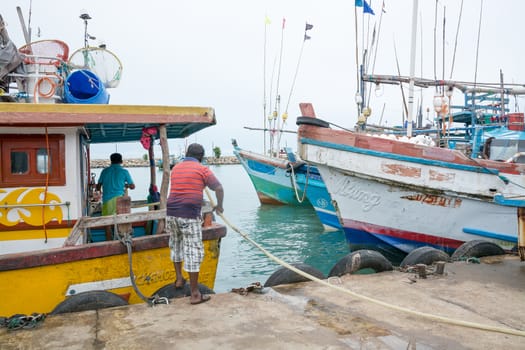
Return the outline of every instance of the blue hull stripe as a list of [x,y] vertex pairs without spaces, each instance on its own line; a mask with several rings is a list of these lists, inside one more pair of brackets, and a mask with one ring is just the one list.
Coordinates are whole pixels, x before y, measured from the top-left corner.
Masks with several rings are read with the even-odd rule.
[[514,243],[517,243],[518,241],[517,237],[513,237],[509,235],[499,233],[495,233],[477,229],[464,227],[462,232],[466,233],[480,236],[490,238],[506,241]]

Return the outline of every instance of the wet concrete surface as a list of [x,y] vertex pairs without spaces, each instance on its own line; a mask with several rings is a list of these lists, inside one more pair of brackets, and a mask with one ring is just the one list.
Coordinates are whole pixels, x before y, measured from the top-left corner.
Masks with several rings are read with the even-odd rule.
[[[307,282],[264,289],[261,294],[253,292],[243,295],[234,292],[213,295],[210,301],[197,305],[190,305],[189,298],[172,299],[169,305],[150,306],[143,304],[101,310],[49,316],[35,329],[10,331],[0,327],[0,349],[266,349],[523,349],[525,342],[525,263],[514,257],[483,258],[481,264],[469,264],[462,262],[446,263],[444,276],[429,275],[426,279],[419,278],[416,273],[395,271],[369,275],[350,275],[324,280],[338,289],[314,282]],[[467,326],[452,324],[456,321],[471,323]],[[508,334],[505,330],[522,332],[518,335]],[[443,318],[435,319],[420,313]]]

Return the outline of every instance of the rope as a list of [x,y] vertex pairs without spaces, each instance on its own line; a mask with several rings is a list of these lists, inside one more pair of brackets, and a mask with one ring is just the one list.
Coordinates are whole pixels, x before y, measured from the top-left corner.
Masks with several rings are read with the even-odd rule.
[[304,188],[302,197],[300,200],[297,188],[298,187],[296,182],[293,164],[289,163],[287,164],[290,166],[291,172],[291,180],[295,195],[298,202],[302,204],[306,197],[307,186],[308,188],[309,176],[310,168],[308,165],[307,168],[306,179],[305,184],[305,188]]
[[[347,294],[356,298],[364,300],[397,311],[406,313],[412,315],[449,324],[507,334],[525,337],[525,331],[487,325],[444,317],[427,313],[416,311],[388,303],[380,300],[356,293],[348,289],[335,285],[311,275],[289,264],[273,255],[256,242],[251,239],[248,235],[235,226],[221,213],[217,213],[228,226],[238,233],[250,243],[256,247],[272,260],[277,263],[302,276],[320,284]],[[212,206],[216,206],[207,187],[205,190]]]
[[132,241],[131,236],[127,235],[121,240],[121,243],[125,244],[127,249],[129,266],[129,273],[132,286],[136,294],[146,303],[150,306],[153,306],[160,303],[169,304],[168,298],[163,297],[159,297],[157,294],[149,298],[143,295],[136,284],[133,270],[132,265]]
[[455,39],[454,50],[452,60],[451,69],[449,79],[452,79],[452,77],[454,69],[456,54],[458,39],[459,31],[461,22],[463,6],[463,0],[461,0],[460,13],[459,11],[458,21]]
[[5,317],[0,317],[0,327],[6,327],[10,331],[21,329],[30,329],[36,327],[44,321],[47,315],[42,313],[34,313],[30,315],[17,314],[7,318]]
[[[38,103],[37,98],[37,96],[44,98],[49,98],[53,97],[55,93],[58,86],[63,84],[62,83],[62,78],[56,74],[52,74],[51,77],[52,76],[58,80],[58,82],[56,82],[48,76],[40,77],[37,81],[34,87],[33,96],[33,103]],[[41,89],[41,85],[44,81],[45,82],[49,83],[50,87],[49,91],[45,93],[43,93]]]
[[[51,170],[50,167],[50,151],[49,138],[48,129],[46,125],[45,129],[46,151],[47,155],[46,170],[46,177],[44,194],[43,203],[46,204],[49,185],[49,175]],[[48,241],[48,236],[46,224],[46,220],[45,216],[46,206],[42,206],[42,222],[45,238],[45,243],[49,242]]]
[[285,113],[288,113],[288,109],[292,94],[293,94],[294,89],[301,61],[305,43],[306,42],[306,38],[302,43],[299,56],[295,72],[289,94],[285,109]]
[[472,94],[473,107],[475,108],[476,102],[476,97],[475,99],[476,91],[475,93],[477,78],[478,65],[479,55],[479,50],[480,38],[482,21],[483,7],[483,0],[481,0],[480,9],[479,20],[477,37],[476,48],[475,62],[474,83],[474,91]]

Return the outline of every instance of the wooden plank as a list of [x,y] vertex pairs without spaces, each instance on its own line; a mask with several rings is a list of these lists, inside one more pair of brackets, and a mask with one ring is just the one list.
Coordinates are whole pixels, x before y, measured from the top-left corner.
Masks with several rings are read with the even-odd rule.
[[64,241],[63,247],[73,246],[76,245],[82,238],[82,243],[85,243],[85,231],[82,227],[81,229],[82,222],[84,218],[80,218],[80,220],[77,220],[73,228],[65,242]]
[[164,219],[166,215],[166,210],[159,210],[143,212],[124,214],[117,214],[112,216],[90,217],[83,217],[81,220],[82,222],[80,227],[84,229],[88,228],[104,226],[145,221],[154,220]]
[[[169,166],[170,162],[169,155],[169,147],[168,143],[166,125],[160,125],[159,128],[160,146],[161,144],[163,167],[163,173],[161,182],[160,199],[160,210],[166,210],[168,193],[169,187],[169,183],[171,170]],[[163,220],[158,222],[157,229],[157,234],[164,232],[165,226],[165,220]]]

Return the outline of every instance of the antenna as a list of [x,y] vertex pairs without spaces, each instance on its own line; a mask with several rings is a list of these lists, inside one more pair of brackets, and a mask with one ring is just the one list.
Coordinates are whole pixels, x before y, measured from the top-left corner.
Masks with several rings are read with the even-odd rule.
[[87,31],[88,21],[89,20],[93,18],[87,13],[87,10],[83,9],[82,9],[79,17],[84,21],[85,28],[84,37],[84,46],[86,49],[89,45],[88,44],[88,40],[94,40],[97,38],[96,37],[89,35]]

